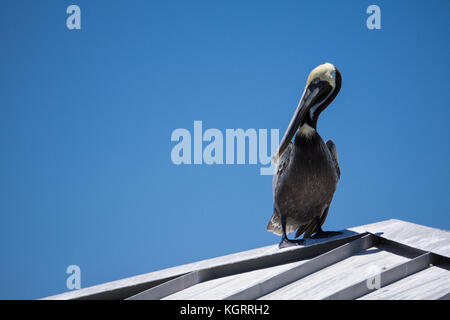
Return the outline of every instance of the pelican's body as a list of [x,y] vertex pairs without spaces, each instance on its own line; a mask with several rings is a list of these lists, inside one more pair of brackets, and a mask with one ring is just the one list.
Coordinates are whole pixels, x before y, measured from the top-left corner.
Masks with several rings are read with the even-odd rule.
[[[335,145],[330,139],[326,144],[316,130],[318,115],[333,100],[340,88],[340,74],[338,73],[337,86],[334,66],[326,63],[326,70],[314,75],[314,69],[312,79],[308,79],[308,83],[298,108],[280,145],[279,151],[276,157],[277,167],[273,180],[274,211],[267,228],[270,231],[283,236],[280,247],[300,243],[302,240],[289,240],[286,235],[296,230],[296,238],[304,233],[307,238],[316,232],[315,236],[320,237],[336,233],[331,232],[327,233],[322,231],[321,226],[326,218],[330,204],[337,186],[340,175],[337,152]],[[334,72],[332,79],[326,79],[327,83],[323,85],[324,72]],[[294,141],[290,142],[294,133],[296,133]]]
[[273,179],[274,209],[274,214],[269,224],[269,229],[280,236],[282,232],[280,215],[281,211],[287,216],[286,227],[286,234],[298,230],[298,236],[305,231],[306,238],[316,231],[316,222],[318,218],[323,221],[336,189],[340,173],[336,157],[332,152],[329,147],[333,148],[334,144],[331,140],[326,144],[313,128],[312,137],[307,137],[301,133],[296,136],[294,143],[291,142],[281,158],[276,172]]

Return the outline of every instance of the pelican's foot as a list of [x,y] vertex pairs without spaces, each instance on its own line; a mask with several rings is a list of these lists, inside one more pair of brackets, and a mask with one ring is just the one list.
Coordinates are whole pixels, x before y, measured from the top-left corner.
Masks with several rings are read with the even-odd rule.
[[342,232],[334,231],[324,231],[320,230],[310,237],[313,239],[320,239],[327,238],[338,235],[342,234]]
[[303,239],[292,240],[287,238],[283,238],[279,245],[279,247],[280,249],[293,246],[297,246],[302,244],[306,241]]

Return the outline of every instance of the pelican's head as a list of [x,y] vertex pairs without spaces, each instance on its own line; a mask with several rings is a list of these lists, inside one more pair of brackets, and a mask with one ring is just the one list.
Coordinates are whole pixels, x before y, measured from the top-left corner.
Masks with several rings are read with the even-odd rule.
[[278,150],[273,159],[275,164],[284,151],[294,135],[300,127],[306,124],[315,130],[317,126],[317,121],[320,114],[334,99],[338,93],[341,87],[341,75],[337,68],[332,63],[325,63],[315,68],[310,74],[307,80],[305,88],[297,108],[285,134],[282,139]]

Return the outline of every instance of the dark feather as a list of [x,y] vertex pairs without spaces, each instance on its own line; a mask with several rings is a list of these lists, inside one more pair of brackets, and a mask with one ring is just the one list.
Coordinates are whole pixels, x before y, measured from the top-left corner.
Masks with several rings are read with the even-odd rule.
[[338,159],[338,155],[336,146],[332,140],[328,140],[326,143],[327,146],[331,153],[336,169],[338,176],[339,179],[340,177],[340,169]]

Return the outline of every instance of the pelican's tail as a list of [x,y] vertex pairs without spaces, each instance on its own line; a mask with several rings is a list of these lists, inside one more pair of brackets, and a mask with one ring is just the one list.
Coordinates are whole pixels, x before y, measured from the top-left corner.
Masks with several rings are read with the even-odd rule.
[[[267,226],[266,230],[272,232],[277,235],[282,235],[281,217],[280,216],[279,212],[276,210],[274,210],[273,214]],[[286,233],[288,234],[296,230],[298,226],[293,220],[288,218],[287,217],[286,229]]]
[[273,214],[267,226],[266,230],[272,232],[277,235],[281,235],[282,234],[281,221],[279,213],[275,210],[274,210]]

